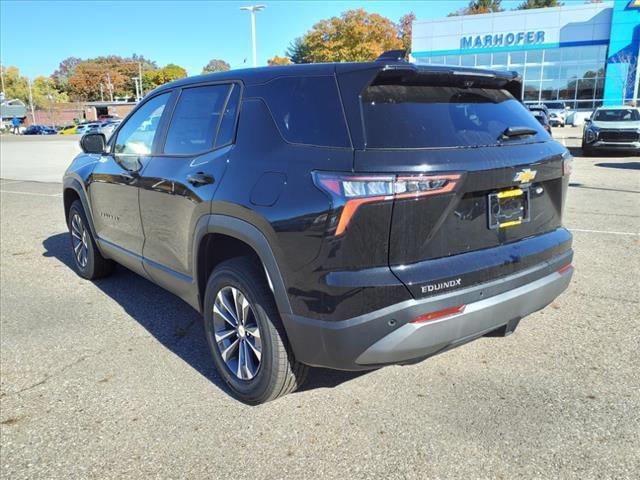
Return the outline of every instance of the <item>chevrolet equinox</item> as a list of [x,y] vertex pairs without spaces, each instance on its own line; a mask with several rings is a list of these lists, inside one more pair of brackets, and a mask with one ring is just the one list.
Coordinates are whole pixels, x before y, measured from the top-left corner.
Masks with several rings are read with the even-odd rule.
[[398,52],[389,52],[374,62],[296,65],[237,70],[192,77],[166,84],[147,94],[107,141],[102,133],[89,133],[80,140],[83,152],[74,159],[64,177],[64,205],[77,272],[88,280],[110,275],[116,262],[179,296],[204,316],[204,331],[216,369],[237,398],[251,404],[269,401],[300,387],[310,365],[345,370],[368,370],[391,364],[411,364],[483,336],[509,336],[523,317],[546,306],[568,287],[572,274],[572,236],[561,224],[572,159],[567,150],[552,139],[521,102],[523,85],[516,73],[453,67],[419,66],[401,60]]

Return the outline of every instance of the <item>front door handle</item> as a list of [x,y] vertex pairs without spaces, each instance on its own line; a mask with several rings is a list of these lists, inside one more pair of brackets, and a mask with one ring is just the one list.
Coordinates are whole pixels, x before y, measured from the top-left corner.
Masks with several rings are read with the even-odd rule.
[[193,174],[187,176],[188,182],[197,187],[203,185],[210,184],[214,183],[215,180],[213,176],[202,172],[197,173]]

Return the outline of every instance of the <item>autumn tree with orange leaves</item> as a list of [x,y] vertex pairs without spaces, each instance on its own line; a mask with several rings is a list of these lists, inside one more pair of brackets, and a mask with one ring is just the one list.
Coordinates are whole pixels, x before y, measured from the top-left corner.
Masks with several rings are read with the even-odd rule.
[[304,35],[303,41],[307,49],[306,62],[324,62],[371,61],[387,50],[403,48],[403,41],[399,38],[396,24],[389,19],[378,14],[370,14],[362,9],[344,11],[340,17],[333,17],[316,23],[309,32]]

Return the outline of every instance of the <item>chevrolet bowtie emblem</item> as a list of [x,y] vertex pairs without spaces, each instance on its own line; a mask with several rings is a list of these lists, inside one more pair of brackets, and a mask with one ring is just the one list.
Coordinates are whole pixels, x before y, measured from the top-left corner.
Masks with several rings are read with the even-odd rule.
[[519,182],[523,184],[530,183],[536,177],[537,171],[529,169],[523,169],[523,170],[515,174],[514,181]]

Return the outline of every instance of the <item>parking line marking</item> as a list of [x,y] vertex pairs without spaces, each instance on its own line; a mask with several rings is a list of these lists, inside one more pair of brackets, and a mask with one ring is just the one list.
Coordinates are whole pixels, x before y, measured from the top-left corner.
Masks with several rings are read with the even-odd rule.
[[586,229],[578,229],[570,228],[568,229],[572,232],[594,233],[610,234],[617,235],[638,236],[640,236],[640,233],[629,232],[609,231],[592,230]]
[[4,190],[0,190],[0,193],[7,193],[25,195],[34,196],[55,197],[61,197],[63,193],[52,194],[48,194],[31,192],[11,191]]

